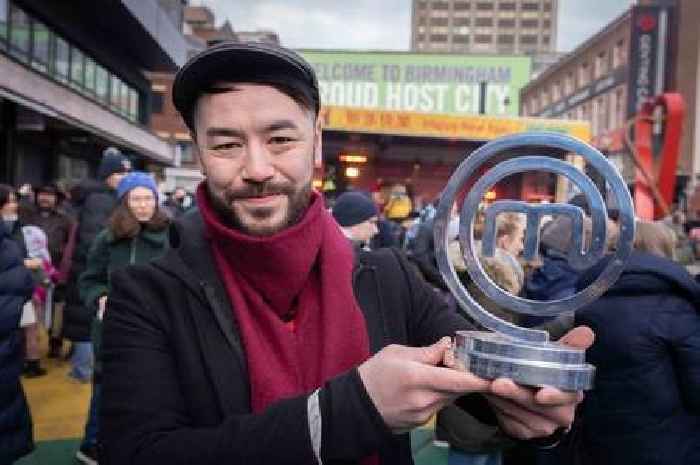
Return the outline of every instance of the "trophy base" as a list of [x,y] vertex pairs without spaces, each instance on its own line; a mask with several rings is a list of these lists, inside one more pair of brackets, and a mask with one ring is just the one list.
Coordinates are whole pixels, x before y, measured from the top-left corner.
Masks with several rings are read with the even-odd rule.
[[459,367],[485,379],[510,378],[519,384],[538,387],[550,386],[567,391],[589,390],[593,388],[595,372],[595,367],[585,362],[585,350],[573,348],[554,342],[534,343],[512,339],[496,333],[477,331],[458,331],[455,337],[455,359]]

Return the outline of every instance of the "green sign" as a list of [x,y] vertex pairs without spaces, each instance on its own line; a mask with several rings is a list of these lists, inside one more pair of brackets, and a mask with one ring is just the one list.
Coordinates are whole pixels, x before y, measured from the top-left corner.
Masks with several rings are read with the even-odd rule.
[[517,116],[519,107],[519,91],[530,80],[531,58],[523,56],[505,56],[426,54],[397,52],[307,51],[301,53],[313,66],[318,76],[322,105],[353,107],[384,110],[473,115],[479,113],[482,87],[485,83],[486,104],[485,109],[487,115]]

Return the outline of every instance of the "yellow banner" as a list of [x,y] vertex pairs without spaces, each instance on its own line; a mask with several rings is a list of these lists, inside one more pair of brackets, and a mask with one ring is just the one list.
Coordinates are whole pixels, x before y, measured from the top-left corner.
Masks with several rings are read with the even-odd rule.
[[324,128],[331,130],[445,138],[486,141],[510,134],[532,131],[550,131],[568,134],[587,142],[591,140],[590,126],[588,122],[548,119],[481,116],[472,115],[461,116],[407,112],[372,110],[344,107],[324,107],[321,112]]

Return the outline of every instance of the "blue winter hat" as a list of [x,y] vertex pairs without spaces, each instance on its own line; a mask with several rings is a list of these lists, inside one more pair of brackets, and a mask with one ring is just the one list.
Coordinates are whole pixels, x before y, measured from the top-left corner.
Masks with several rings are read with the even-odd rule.
[[98,168],[97,173],[99,179],[105,179],[115,173],[125,173],[131,171],[131,164],[129,159],[116,148],[112,147],[109,147],[103,151],[103,156]]
[[151,190],[156,198],[158,198],[158,193],[155,181],[150,173],[134,171],[126,175],[119,183],[117,187],[117,195],[120,200],[133,189],[137,187],[143,187]]
[[358,192],[347,192],[342,194],[337,198],[332,211],[332,214],[340,226],[347,227],[356,225],[364,222],[375,216],[378,216],[378,210],[375,204],[368,196]]

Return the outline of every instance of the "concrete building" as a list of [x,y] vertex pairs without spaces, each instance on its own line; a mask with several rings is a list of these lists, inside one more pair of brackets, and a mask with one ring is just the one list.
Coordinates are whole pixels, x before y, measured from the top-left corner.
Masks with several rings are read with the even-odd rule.
[[684,202],[698,185],[700,173],[700,120],[697,115],[700,110],[700,36],[697,25],[700,21],[700,2],[693,0],[643,0],[618,17],[556,64],[544,72],[521,91],[521,113],[526,116],[587,120],[591,125],[594,145],[606,153],[619,169],[628,183],[634,183],[635,167],[625,142],[626,133],[641,103],[647,98],[665,92],[679,92],[687,105],[678,171],[676,191],[679,201]]
[[113,144],[130,154],[137,168],[157,167],[174,163],[174,148],[151,132],[148,127],[151,114],[151,86],[144,71],[174,71],[186,61],[186,45],[175,16],[168,15],[157,0],[125,0],[118,2],[96,2],[85,0],[66,2],[47,2],[39,0],[0,0],[0,180],[14,184],[28,182],[38,184],[57,179],[71,184],[89,175],[96,169],[102,149]]
[[413,0],[411,46],[412,51],[427,52],[477,53],[506,54],[527,54],[548,53],[555,51],[557,30],[557,0],[515,0],[511,1],[495,0],[474,1],[468,0]]

